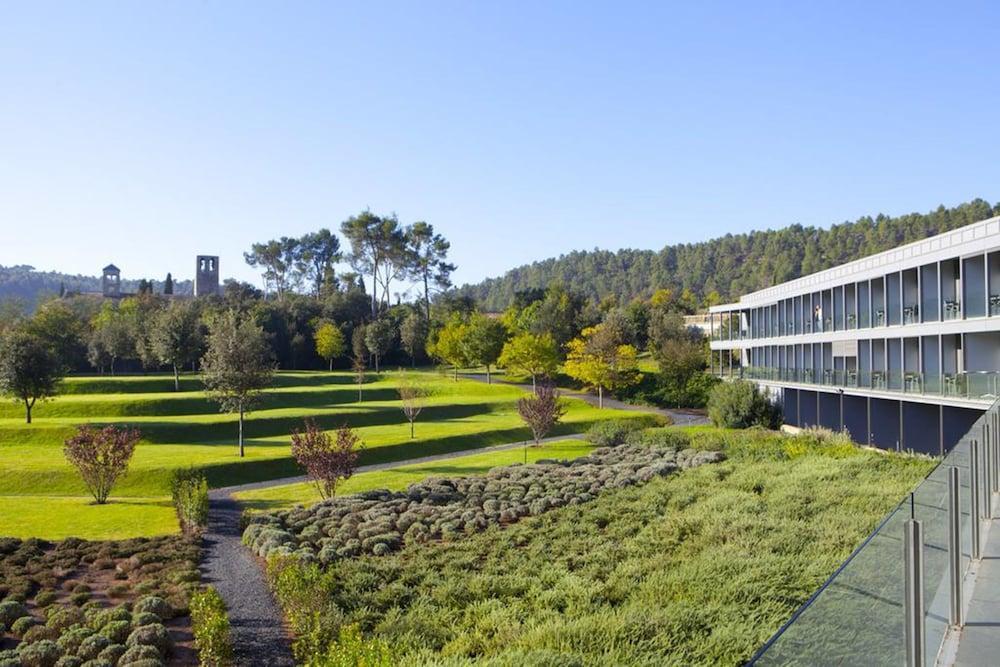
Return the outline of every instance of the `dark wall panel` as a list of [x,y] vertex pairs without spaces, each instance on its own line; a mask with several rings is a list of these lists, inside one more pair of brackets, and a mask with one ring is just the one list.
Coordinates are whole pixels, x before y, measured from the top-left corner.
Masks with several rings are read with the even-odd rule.
[[783,394],[783,415],[784,423],[794,426],[798,426],[797,412],[798,406],[798,399],[799,391],[795,389],[785,388]]
[[871,402],[871,428],[873,445],[884,449],[895,450],[900,439],[899,424],[899,401],[873,398]]
[[835,393],[819,392],[819,398],[820,402],[819,411],[819,424],[823,427],[836,431],[840,431],[840,395]]
[[950,450],[972,426],[975,421],[982,415],[984,411],[972,409],[945,406],[943,416],[944,446],[946,451]]
[[903,435],[902,442],[905,449],[921,453],[933,455],[939,455],[941,451],[940,442],[940,433],[939,406],[935,405],[903,401]]
[[867,407],[867,398],[858,396],[844,395],[844,428],[850,435],[853,441],[862,444],[867,444],[868,440]]
[[799,407],[801,423],[798,425],[804,428],[817,425],[817,418],[816,414],[817,406],[817,391],[799,390]]

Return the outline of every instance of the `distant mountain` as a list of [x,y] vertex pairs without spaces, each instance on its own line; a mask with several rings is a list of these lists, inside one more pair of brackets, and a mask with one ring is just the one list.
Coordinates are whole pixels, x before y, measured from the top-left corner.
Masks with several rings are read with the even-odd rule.
[[509,305],[518,291],[545,286],[559,280],[569,288],[597,301],[612,295],[623,301],[648,296],[658,288],[690,289],[700,300],[715,290],[724,301],[733,301],[741,295],[1000,214],[1000,203],[994,206],[980,198],[951,208],[942,206],[927,214],[913,213],[896,217],[880,215],[834,225],[827,229],[794,225],[781,229],[726,236],[701,243],[668,245],[661,250],[579,251],[512,269],[502,276],[459,288],[459,293],[475,298],[487,311],[501,311]]
[[[62,285],[69,292],[100,292],[102,288],[100,276],[71,275],[52,271],[44,272],[35,270],[33,266],[23,265],[6,267],[0,265],[0,299],[21,299],[31,307],[41,298],[59,294]],[[181,281],[174,279],[174,294],[193,294],[193,281],[187,280]],[[122,279],[122,290],[126,292],[134,292],[138,290],[139,279],[130,280]],[[153,280],[155,293],[163,293],[163,279]]]

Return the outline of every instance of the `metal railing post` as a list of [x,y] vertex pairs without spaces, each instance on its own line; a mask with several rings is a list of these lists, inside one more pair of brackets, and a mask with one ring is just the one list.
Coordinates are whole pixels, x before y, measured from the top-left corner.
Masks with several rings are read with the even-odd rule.
[[961,539],[960,530],[961,522],[959,469],[953,466],[949,468],[948,483],[948,551],[950,578],[950,625],[954,627],[961,627],[963,623],[962,615],[963,605],[962,594]]
[[984,518],[988,520],[992,519],[992,509],[991,494],[993,486],[993,455],[992,440],[988,420],[985,420],[983,427],[982,451],[983,457],[983,507],[982,507]]
[[924,667],[925,631],[924,595],[923,590],[923,536],[922,525],[919,520],[911,519],[905,523],[904,538],[904,575],[905,579],[904,598],[906,655],[906,667]]
[[980,485],[980,462],[978,441],[974,439],[970,442],[971,463],[970,468],[970,519],[972,558],[976,560],[980,560],[980,500],[981,496]]

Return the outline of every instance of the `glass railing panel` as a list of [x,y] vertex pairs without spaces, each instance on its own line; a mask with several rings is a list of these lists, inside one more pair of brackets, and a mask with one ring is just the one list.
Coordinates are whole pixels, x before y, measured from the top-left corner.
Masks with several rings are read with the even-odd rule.
[[965,385],[965,397],[976,400],[995,400],[1000,394],[1000,379],[997,372],[984,372],[970,371],[964,374],[966,380]]
[[943,314],[944,320],[950,320],[961,319],[962,313],[961,302],[957,300],[945,300],[943,303]]
[[950,586],[948,530],[948,480],[951,468],[957,468],[960,488],[960,567],[963,577],[971,565],[970,463],[970,440],[982,436],[983,424],[997,412],[999,403],[994,403],[930,474],[883,521],[818,591],[758,653],[749,663],[757,665],[816,665],[905,664],[903,601],[904,582],[902,538],[904,522],[911,518],[921,521],[923,540],[926,664],[933,665],[946,635],[950,606]]

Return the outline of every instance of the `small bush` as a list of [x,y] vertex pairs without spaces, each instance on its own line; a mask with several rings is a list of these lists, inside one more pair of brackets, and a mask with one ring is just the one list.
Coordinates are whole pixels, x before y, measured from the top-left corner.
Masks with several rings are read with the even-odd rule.
[[126,641],[126,646],[132,648],[139,646],[152,646],[158,651],[160,656],[166,656],[172,651],[173,643],[165,627],[161,624],[150,624],[135,629],[129,636]]
[[11,625],[10,630],[12,634],[18,637],[23,637],[30,628],[39,625],[39,621],[31,616],[25,616],[18,619]]
[[173,611],[170,605],[163,598],[156,596],[148,596],[142,598],[135,603],[132,610],[133,615],[139,615],[145,613],[150,613],[154,614],[164,621],[172,617]]
[[122,654],[119,661],[119,665],[130,665],[139,661],[151,659],[160,660],[162,655],[157,648],[151,645],[145,644],[133,644],[126,649]]
[[233,656],[233,647],[230,632],[230,625],[224,602],[216,590],[212,586],[192,596],[190,606],[192,626],[196,647],[198,648],[200,664],[208,666],[217,667],[231,664]]
[[29,644],[22,644],[18,650],[19,656],[23,667],[54,667],[61,656],[60,650],[56,643],[50,640],[46,639]]
[[770,401],[765,393],[761,391],[755,383],[742,380],[718,383],[713,389],[708,402],[708,411],[709,417],[715,426],[729,428],[748,428],[756,425],[765,428],[777,428],[781,422],[780,412]]
[[28,615],[28,611],[22,602],[12,599],[8,599],[0,603],[0,628],[8,628],[18,619]]
[[595,423],[588,431],[587,436],[587,440],[598,447],[614,447],[623,444],[627,435],[631,432],[642,428],[642,424],[633,420],[608,420]]
[[34,601],[36,606],[40,608],[44,608],[50,605],[56,601],[58,597],[55,591],[47,589],[39,592],[36,596]]
[[171,490],[173,503],[181,527],[185,532],[192,533],[204,528],[207,524],[209,504],[207,480],[202,472],[196,469],[180,469],[174,472],[171,481]]
[[653,447],[667,448],[679,451],[690,447],[691,441],[689,436],[683,431],[667,427],[661,428],[651,428],[633,431],[627,434],[625,438],[625,444],[629,445]]
[[131,630],[131,625],[129,621],[112,621],[103,626],[99,633],[114,644],[124,644]]
[[331,644],[326,653],[317,661],[326,667],[354,667],[361,664],[367,667],[391,667],[398,662],[389,644],[377,638],[365,639],[357,625],[348,625],[341,627],[337,641]]

